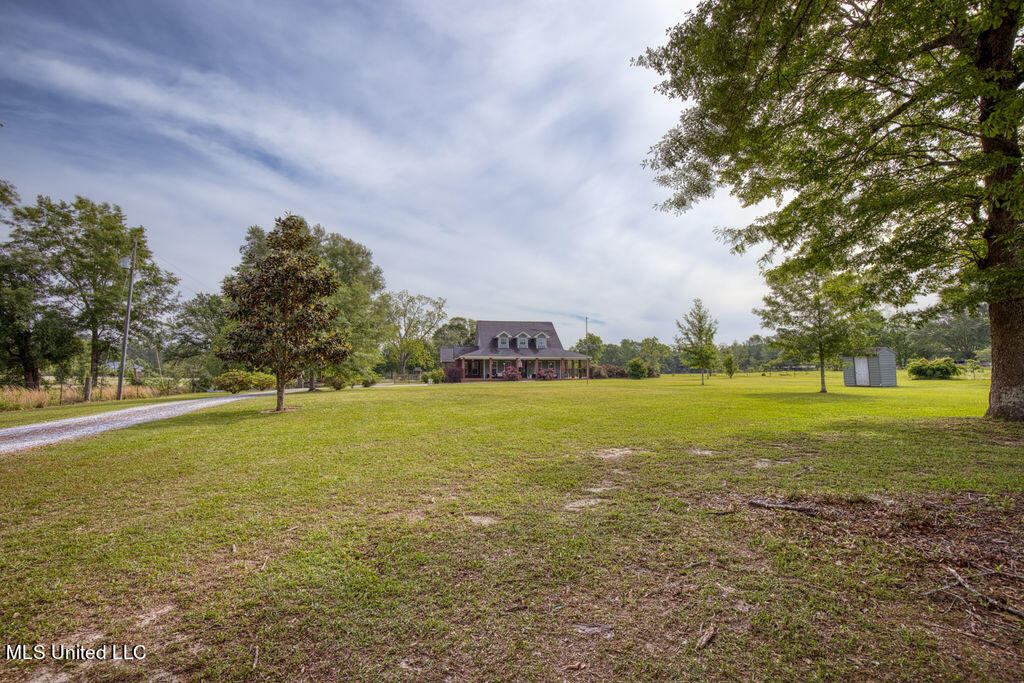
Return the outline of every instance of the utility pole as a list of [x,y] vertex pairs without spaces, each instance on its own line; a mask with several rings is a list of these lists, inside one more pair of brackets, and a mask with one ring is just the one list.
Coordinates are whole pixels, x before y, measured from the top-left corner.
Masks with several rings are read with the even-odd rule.
[[[127,349],[127,345],[130,322],[133,290],[135,262],[138,238],[134,238],[130,261],[127,265],[129,268],[129,277],[128,296],[123,338],[121,359],[117,391],[117,401],[122,400]],[[121,264],[122,268],[126,266],[125,261],[129,259],[122,259]]]
[[[584,339],[586,340],[589,336],[589,317],[585,315],[585,335]],[[588,358],[588,364],[586,381],[586,385],[589,386],[590,365],[590,361]]]

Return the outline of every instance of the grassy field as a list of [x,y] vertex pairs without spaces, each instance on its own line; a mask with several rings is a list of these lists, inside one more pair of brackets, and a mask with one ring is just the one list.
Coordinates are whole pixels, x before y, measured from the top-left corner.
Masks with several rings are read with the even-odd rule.
[[[985,421],[986,381],[907,382],[894,389],[845,388],[833,373],[830,395],[816,394],[816,375],[715,377],[702,388],[696,376],[583,382],[470,384],[349,390],[287,396],[294,413],[260,414],[274,399],[260,398],[0,458],[0,643],[144,644],[146,660],[126,663],[0,662],[0,678],[66,673],[87,678],[379,679],[842,678],[1022,678],[1024,622],[954,585],[950,567],[978,591],[1024,609],[1024,426]],[[751,500],[790,504],[801,510],[754,508]]]
[[100,401],[22,410],[17,410],[0,412],[0,429],[27,424],[84,416],[142,405],[146,405],[173,401],[226,395],[225,392],[210,393],[206,392],[201,392],[151,398],[137,399],[128,399],[120,401]]

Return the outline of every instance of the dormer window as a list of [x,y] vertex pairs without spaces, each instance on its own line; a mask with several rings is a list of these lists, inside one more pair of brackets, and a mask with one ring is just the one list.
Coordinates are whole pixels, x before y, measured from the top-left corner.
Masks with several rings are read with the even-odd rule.
[[529,336],[524,333],[520,333],[517,338],[517,345],[518,349],[527,349],[529,346]]
[[547,335],[541,332],[536,338],[536,349],[547,349]]
[[498,344],[498,348],[502,348],[505,349],[509,348],[509,334],[502,332],[497,336]]

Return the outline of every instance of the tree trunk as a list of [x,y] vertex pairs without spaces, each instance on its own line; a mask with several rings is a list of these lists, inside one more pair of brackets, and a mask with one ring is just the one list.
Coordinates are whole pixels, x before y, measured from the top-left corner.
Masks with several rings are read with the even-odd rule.
[[24,380],[26,388],[30,390],[36,390],[40,388],[40,373],[35,359],[27,345],[18,352],[19,363],[22,367]]
[[308,391],[311,392],[316,391],[316,373],[315,368],[311,368],[308,372]]
[[92,387],[95,388],[98,384],[100,360],[100,349],[98,332],[94,330],[91,334],[90,347],[90,373],[92,381]]
[[1024,297],[1014,300],[991,303],[989,308],[992,348],[992,366],[989,405],[986,417],[1018,421],[1024,421]]
[[[1024,292],[1018,283],[998,288],[989,304],[992,344],[992,370],[988,417],[1024,422]],[[982,74],[1000,74],[991,82],[997,91],[979,98],[979,128],[984,131],[987,120],[1005,100],[1015,96],[1018,86],[1013,56],[1021,14],[1020,7],[1005,10],[1000,24],[984,31],[979,34],[975,65]],[[1018,233],[1020,225],[1007,202],[992,198],[988,207],[986,228],[983,234],[987,245],[987,253],[978,265],[982,271],[1020,268],[1024,259],[1024,246]],[[1000,159],[1002,163],[985,176],[985,188],[996,195],[1006,192],[1003,188],[1018,181],[1021,173],[1021,151],[1015,131],[1009,134],[981,135],[981,147],[986,156]]]
[[277,399],[276,406],[276,412],[283,412],[284,408],[285,382],[280,374],[277,376],[276,387],[276,395]]
[[825,376],[825,360],[823,348],[819,347],[819,357],[820,379],[820,389],[819,393],[827,393],[826,387]]
[[26,388],[32,390],[37,390],[40,388],[41,380],[39,370],[34,364],[27,364],[23,366],[24,378]]

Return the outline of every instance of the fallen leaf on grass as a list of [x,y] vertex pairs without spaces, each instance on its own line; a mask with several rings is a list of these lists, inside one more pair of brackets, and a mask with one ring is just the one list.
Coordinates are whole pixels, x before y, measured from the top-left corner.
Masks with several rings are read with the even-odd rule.
[[699,639],[696,644],[697,650],[705,648],[711,641],[716,633],[714,624],[712,624],[707,631],[703,633]]

